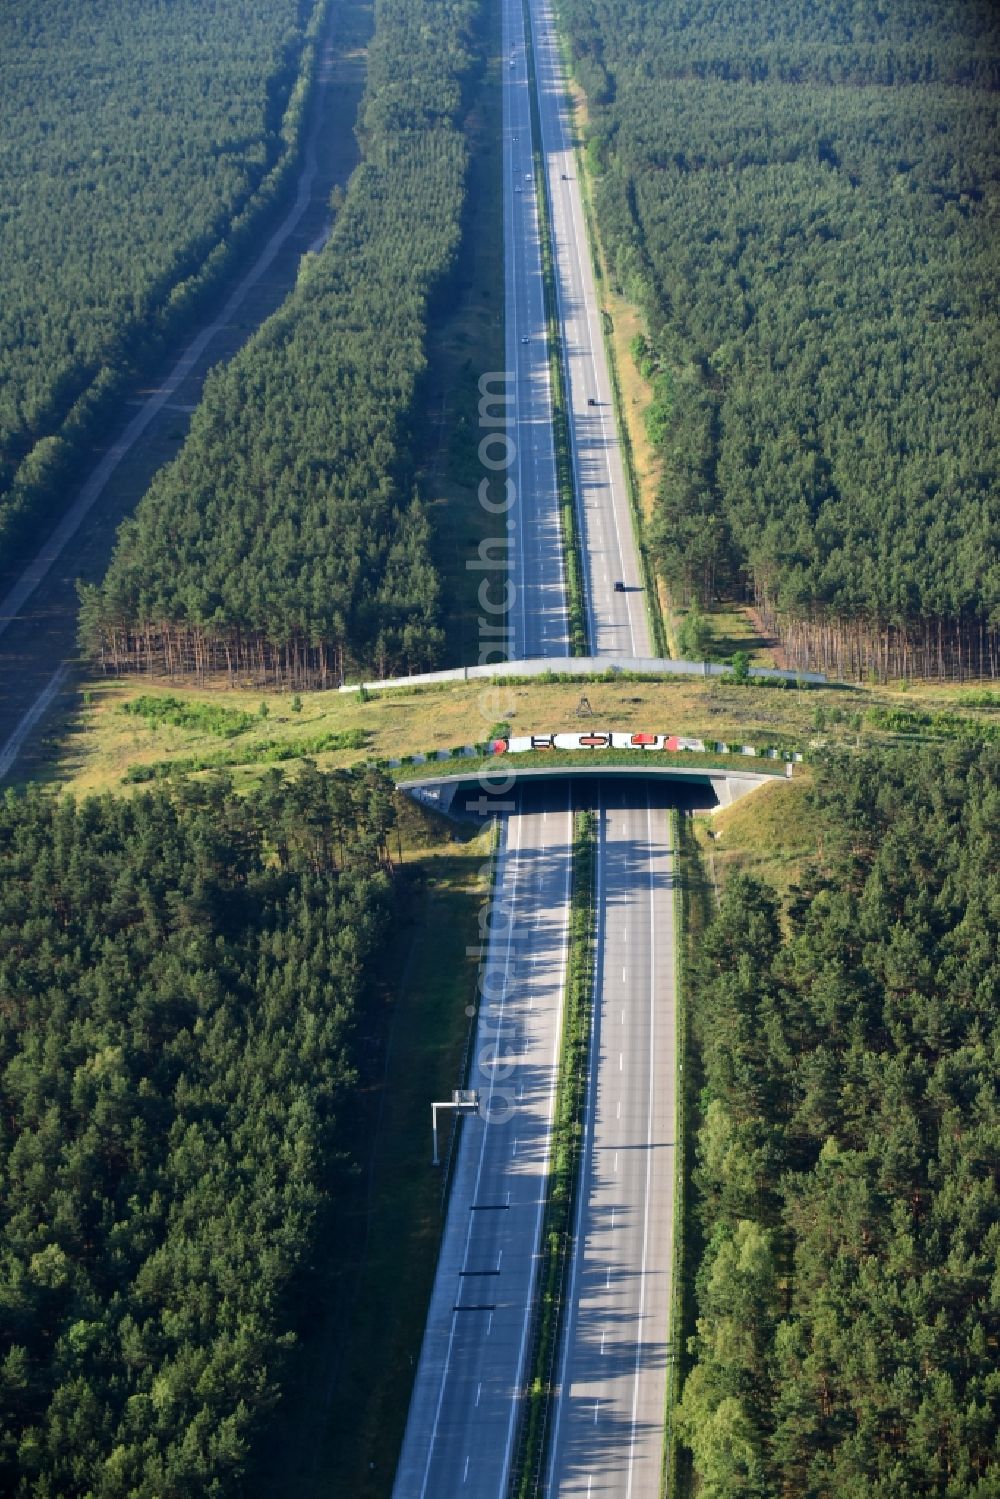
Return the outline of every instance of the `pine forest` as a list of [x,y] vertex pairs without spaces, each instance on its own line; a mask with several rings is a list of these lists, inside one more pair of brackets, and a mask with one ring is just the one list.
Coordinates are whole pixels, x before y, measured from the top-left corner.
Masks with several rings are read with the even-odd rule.
[[704,1499],[735,1495],[836,1495],[838,1499],[903,1499],[931,1493],[954,1499],[989,1499],[1000,1487],[998,1344],[1000,1340],[1000,967],[995,940],[1000,917],[1000,792],[997,749],[957,747],[832,755],[819,769],[813,799],[818,855],[784,910],[773,888],[744,874],[729,881],[718,916],[694,957],[693,1028],[703,1084],[694,1186],[697,1220],[696,1334],[679,1417]]
[[472,0],[446,0],[429,10],[418,0],[379,0],[359,129],[365,150],[324,250],[306,259],[296,291],[236,359],[209,379],[188,440],[123,526],[105,583],[84,593],[80,624],[84,647],[107,668],[225,674],[295,686],[328,685],[342,678],[349,664],[361,664],[381,675],[433,665],[440,646],[439,581],[430,560],[428,523],[413,485],[410,433],[416,412],[429,307],[455,259],[465,187],[466,145],[459,125],[466,88],[481,61]]
[[644,312],[648,332],[635,340],[634,357],[655,391],[647,423],[663,465],[649,541],[660,571],[678,604],[749,597],[781,640],[792,665],[856,675],[963,677],[1000,671],[1000,589],[997,397],[1000,345],[995,303],[1000,182],[997,148],[1000,29],[996,7],[984,2],[929,7],[915,0],[861,6],[848,0],[645,4],[637,0],[562,0],[577,73],[589,99],[588,157],[597,175],[597,212],[616,285]]
[[275,1403],[279,1378],[305,1309],[296,1296],[316,1252],[335,1253],[339,1202],[352,1167],[345,1121],[355,1076],[355,1036],[371,992],[371,961],[392,926],[395,897],[387,841],[394,814],[391,785],[375,772],[322,774],[307,767],[290,783],[272,769],[252,794],[238,799],[223,779],[123,798],[56,799],[36,791],[8,797],[0,810],[0,1159],[3,1283],[0,1330],[0,1489],[11,1495],[204,1495],[235,1491],[258,1427]]
[[187,328],[258,227],[263,213],[287,192],[325,0],[135,0],[123,7],[119,0],[6,0],[0,11],[0,56],[3,60],[4,142],[0,162],[0,262],[3,266],[0,330],[0,557],[8,563],[39,540],[39,527],[58,515],[84,455],[119,407],[129,372],[148,363],[163,337]]

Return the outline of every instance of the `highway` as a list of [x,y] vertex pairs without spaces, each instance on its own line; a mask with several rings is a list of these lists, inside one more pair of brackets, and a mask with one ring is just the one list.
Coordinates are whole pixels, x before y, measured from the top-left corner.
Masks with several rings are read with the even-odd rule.
[[[508,918],[489,940],[485,967],[484,1002],[477,1021],[469,1086],[480,1090],[485,1115],[463,1121],[439,1260],[394,1488],[394,1499],[429,1499],[454,1494],[502,1499],[509,1479],[529,1339],[549,1152],[563,1000],[573,832],[569,787],[526,792],[527,804],[504,818],[494,906]],[[504,440],[487,446],[496,473],[512,442],[513,460],[502,477],[515,488],[507,521],[515,592],[506,618],[508,658],[564,658],[570,647],[552,412],[539,213],[535,189],[531,115],[522,11],[509,5],[503,13],[503,81],[505,284],[505,358],[508,375],[513,372],[513,415],[496,401],[499,385],[489,384],[487,414]],[[501,1026],[505,1065],[496,1066],[496,1027]],[[500,1090],[511,1111],[494,1109],[499,1079],[509,1071]]]
[[502,823],[502,839],[469,1086],[481,1091],[481,1117],[468,1116],[461,1125],[446,1224],[394,1491],[394,1499],[505,1499],[527,1357],[533,1289],[544,1203],[562,1015],[570,889],[572,826],[568,787],[529,793],[522,806]]
[[[587,622],[591,654],[613,658],[653,655],[616,421],[580,186],[577,179],[564,73],[549,0],[529,0],[543,152],[551,213],[553,251],[576,490],[584,560]],[[624,584],[624,592],[615,591],[615,582]]]
[[590,1081],[575,1232],[551,1425],[545,1493],[552,1499],[575,1496],[597,1499],[659,1499],[668,1349],[674,1189],[676,1002],[673,887],[674,871],[669,812],[653,786],[636,791],[607,782],[598,809],[598,915]]
[[[545,1476],[546,1494],[658,1499],[662,1461],[674,1189],[675,957],[669,812],[650,788],[606,787],[599,813],[597,971],[584,1155]],[[516,1036],[506,1068],[516,1099],[515,1113],[503,1122],[464,1121],[438,1267],[394,1490],[394,1499],[507,1499],[527,1366],[563,1001],[572,840],[571,789],[561,807],[525,800],[505,821],[497,889],[510,918],[488,942],[486,994],[497,992],[500,1017]],[[530,0],[578,507],[581,520],[588,634],[593,655],[624,658],[652,654],[581,201],[564,108],[564,85],[547,2]],[[515,543],[514,576],[520,581],[508,626],[510,655],[556,657],[569,654],[530,110],[521,0],[504,0],[503,17],[506,360],[515,377],[516,502],[507,523]],[[494,1018],[486,1007],[478,1017],[471,1085],[487,1100],[498,1079],[488,1038]]]
[[[509,918],[487,944],[484,994],[500,996],[479,1010],[469,1086],[480,1090],[486,1116],[463,1121],[439,1260],[394,1488],[394,1499],[432,1499],[455,1494],[502,1499],[510,1474],[529,1339],[548,1163],[565,975],[573,827],[569,786],[524,792],[524,802],[504,819],[496,889],[497,905]],[[566,658],[570,647],[552,412],[539,211],[536,194],[523,14],[519,6],[506,5],[502,33],[505,266],[505,357],[508,375],[513,372],[513,421],[498,402],[499,385],[489,384],[487,415],[499,438],[487,447],[497,480],[513,481],[514,497],[507,519],[515,593],[505,623],[508,658]],[[501,1092],[515,1101],[509,1116],[490,1108],[501,1075],[510,1068]],[[497,1012],[502,1019],[505,1067],[494,1066]],[[503,473],[500,459],[513,443],[513,461]],[[498,482],[491,486],[490,503],[497,503]]]
[[536,191],[523,13],[519,5],[504,6],[502,38],[504,161],[505,311],[505,356],[507,372],[514,372],[514,442],[516,449],[512,476],[517,492],[512,511],[515,547],[513,574],[516,588],[507,653],[510,659],[570,655],[569,632],[556,462],[553,438],[552,401],[542,260],[541,226]]

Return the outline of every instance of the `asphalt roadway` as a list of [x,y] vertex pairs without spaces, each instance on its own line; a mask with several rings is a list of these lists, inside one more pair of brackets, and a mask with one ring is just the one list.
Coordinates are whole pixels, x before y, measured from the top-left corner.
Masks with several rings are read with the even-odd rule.
[[[653,655],[616,420],[580,186],[577,179],[564,73],[549,0],[529,0],[542,141],[551,215],[553,251],[576,490],[584,559],[586,605],[590,653],[609,657],[632,657]],[[505,8],[520,9],[520,0],[508,0]],[[616,581],[624,585],[624,591],[615,591]]]
[[[598,958],[584,1156],[546,1472],[546,1494],[658,1499],[662,1464],[674,1186],[675,959],[669,811],[651,787],[625,785],[600,791],[598,871]],[[507,817],[497,890],[511,918],[489,940],[486,984],[500,992],[503,1018],[520,1025],[507,1084],[523,1090],[512,1121],[463,1121],[442,1247],[394,1490],[394,1499],[507,1499],[533,1310],[562,1009],[571,867],[572,812],[531,801]],[[530,0],[576,485],[583,543],[588,634],[593,655],[620,658],[652,654],[585,226],[564,104],[565,90],[548,4]],[[503,12],[505,187],[506,359],[516,374],[516,503],[511,516],[518,588],[510,627],[511,654],[568,655],[564,591],[527,75],[521,0],[506,0]],[[486,1100],[497,1079],[489,1041],[490,1014],[480,1013],[471,1083]]]
[[515,544],[512,574],[516,592],[509,618],[508,658],[570,655],[567,601],[552,416],[552,400],[543,273],[541,227],[536,190],[523,12],[520,5],[505,5],[503,13],[503,79],[505,286],[505,355],[507,371],[513,373],[515,455],[512,475],[516,490],[510,516]]
[[674,953],[674,867],[669,810],[654,786],[640,790],[605,782],[598,807],[598,916],[590,1080],[575,1232],[549,1440],[545,1494],[599,1499],[660,1499],[673,1236],[675,1116],[676,999]]
[[572,823],[568,785],[527,792],[518,813],[504,820],[469,1086],[479,1090],[482,1111],[461,1121],[446,1224],[394,1490],[394,1499],[504,1499],[507,1489],[528,1350],[535,1275],[545,1197],[563,1005],[570,890]]

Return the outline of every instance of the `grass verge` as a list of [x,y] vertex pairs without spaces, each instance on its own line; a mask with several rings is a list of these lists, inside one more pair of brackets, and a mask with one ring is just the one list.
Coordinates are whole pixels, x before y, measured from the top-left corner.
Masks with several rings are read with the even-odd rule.
[[606,258],[596,216],[590,167],[581,145],[580,120],[585,111],[583,91],[573,84],[572,56],[567,40],[557,26],[557,40],[562,58],[570,97],[577,179],[580,185],[591,262],[600,302],[602,334],[611,384],[615,415],[636,546],[643,582],[644,600],[654,653],[666,657],[671,655],[661,604],[658,581],[645,540],[646,508],[638,476],[632,431],[623,392],[613,314],[608,305],[613,300],[606,272]]
[[524,29],[533,144],[534,176],[539,217],[553,415],[553,437],[556,460],[567,591],[571,655],[586,655],[588,650],[584,575],[573,460],[566,401],[562,343],[553,257],[547,181],[541,147],[541,127],[537,99],[537,88],[530,17],[525,3],[524,8]]
[[816,834],[809,799],[813,778],[812,767],[802,765],[791,782],[785,782],[781,788],[770,784],[710,818],[697,820],[692,833],[710,870],[711,880],[718,893],[733,874],[742,872],[766,881],[784,897],[799,880],[805,864],[816,854]]
[[693,965],[704,933],[714,914],[713,886],[704,864],[691,819],[678,812],[675,816],[678,880],[676,892],[678,971],[677,1004],[677,1136],[671,1312],[664,1446],[665,1490],[674,1499],[684,1499],[691,1493],[692,1475],[689,1453],[679,1440],[674,1423],[689,1360],[687,1353],[688,1340],[696,1331],[695,1277],[704,1247],[695,1210],[694,1194],[687,1190],[695,1167],[700,1095],[703,1080],[701,1059],[693,1013]]
[[466,1010],[474,995],[477,963],[465,951],[475,939],[478,908],[485,896],[491,860],[491,829],[462,845],[441,832],[439,820],[401,804],[404,857],[410,872],[407,908],[383,959],[383,990],[365,1046],[371,1053],[356,1095],[359,1174],[354,1202],[335,1227],[340,1247],[346,1246],[351,1263],[341,1294],[324,1302],[321,1266],[315,1317],[294,1360],[296,1368],[259,1463],[255,1463],[252,1495],[294,1493],[298,1499],[389,1499],[435,1271],[444,1211],[440,1173],[430,1169],[430,1098],[446,1096],[460,1079],[469,1026]]
[[574,1205],[578,1187],[583,1113],[586,1104],[591,1013],[594,984],[595,860],[596,818],[591,811],[577,812],[573,852],[572,897],[564,1015],[549,1180],[543,1232],[543,1256],[535,1315],[530,1380],[521,1413],[514,1481],[511,1492],[519,1499],[533,1499],[540,1493],[553,1380],[563,1306],[564,1283],[570,1259]]
[[693,1184],[704,1081],[703,1045],[715,1017],[699,1008],[697,964],[705,933],[714,918],[720,891],[734,872],[745,871],[772,884],[786,901],[806,864],[817,853],[817,839],[808,799],[812,773],[807,769],[791,783],[769,786],[709,819],[675,814],[679,880],[677,1036],[678,1060],[677,1175],[675,1193],[674,1260],[671,1317],[671,1357],[669,1365],[664,1457],[666,1492],[674,1499],[688,1499],[698,1491],[688,1448],[679,1440],[674,1423],[684,1381],[693,1361],[686,1351],[697,1322],[696,1279],[706,1248]]

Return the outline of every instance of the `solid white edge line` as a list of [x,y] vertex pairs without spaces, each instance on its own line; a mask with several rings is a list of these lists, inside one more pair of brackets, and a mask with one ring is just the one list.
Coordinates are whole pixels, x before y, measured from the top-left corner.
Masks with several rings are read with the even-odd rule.
[[572,880],[573,822],[572,781],[567,781],[567,807],[569,842],[569,853],[564,897],[563,954],[560,974],[559,1003],[557,1011],[549,1096],[545,1147],[532,1253],[532,1263],[521,1343],[507,1435],[506,1452],[497,1499],[505,1499],[513,1450],[514,1428],[522,1391],[530,1318],[527,1313],[533,1302],[538,1266],[543,1212],[547,1197],[546,1186],[551,1155],[553,1119],[565,1004]]
[[[536,47],[536,76],[541,86],[539,58],[545,51],[550,89],[556,103],[555,117],[560,145],[556,148],[571,156],[577,167],[575,155],[568,146],[564,118],[567,98],[556,56],[555,30],[550,10],[544,3],[537,5],[529,0],[529,10]],[[591,306],[586,294],[586,281],[581,254],[577,198],[570,184],[567,189],[571,208],[572,233],[565,237],[573,242],[583,293],[591,364],[597,385],[597,346],[593,334]],[[600,413],[605,464],[620,565],[624,577],[624,553],[619,516],[620,498],[614,479],[608,454],[605,414],[602,406]],[[570,408],[570,428],[574,436],[571,447],[580,503],[578,509],[582,525],[587,518],[575,441],[575,419]],[[633,656],[636,650],[632,595],[628,595],[625,603]],[[590,599],[592,649],[598,650],[592,599]],[[563,353],[568,397],[571,393],[568,351],[564,347]],[[629,513],[629,532],[632,536],[635,561],[638,566],[638,552],[631,517]],[[565,324],[558,274],[556,280],[557,298],[560,308],[560,320]],[[621,445],[616,422],[614,438],[620,452]],[[547,170],[554,174],[556,163],[546,161]],[[555,232],[555,209],[553,205],[553,236]],[[539,111],[542,116],[542,100],[539,96]],[[549,191],[554,204],[554,187]],[[544,46],[541,34],[544,29]],[[587,574],[586,563],[583,570]],[[542,147],[544,156],[544,137]]]
[[563,1411],[564,1385],[578,1306],[576,1291],[580,1265],[583,1219],[590,1172],[596,1098],[594,1063],[600,997],[596,959],[603,951],[605,914],[604,901],[604,853],[605,833],[604,814],[599,781],[597,803],[598,827],[596,866],[595,914],[596,918],[594,942],[595,963],[590,1034],[585,1085],[587,1104],[584,1115],[584,1130],[577,1186],[578,1196],[575,1217],[569,1292],[567,1299],[568,1310],[560,1343],[555,1401],[555,1417],[551,1437],[546,1492],[551,1493],[554,1481]]
[[650,1195],[651,1191],[653,1107],[655,1083],[655,870],[652,833],[652,816],[650,798],[647,790],[646,824],[649,855],[650,975],[649,1001],[650,1011],[649,1066],[647,1109],[647,1152],[640,1290],[636,1337],[635,1369],[631,1418],[626,1499],[631,1499],[633,1477],[637,1418],[646,1285]]
[[[425,1499],[432,1464],[454,1340],[458,1313],[453,1311],[444,1365],[442,1370],[437,1404],[427,1449],[423,1481],[420,1490],[420,1499]],[[501,1023],[506,1003],[510,970],[509,961],[515,921],[509,922],[504,959],[504,981],[501,991],[500,1014]],[[517,843],[513,853],[513,882],[510,905],[516,910],[519,869],[520,835],[521,829],[520,816],[516,814]],[[484,1126],[473,1197],[476,1201],[483,1168],[490,1125],[488,1111]],[[466,1266],[473,1225],[473,1216],[470,1212],[461,1264]],[[491,1103],[495,1085],[495,1069],[491,1069],[489,1099]],[[506,844],[504,851],[504,864],[510,863],[511,848]]]

